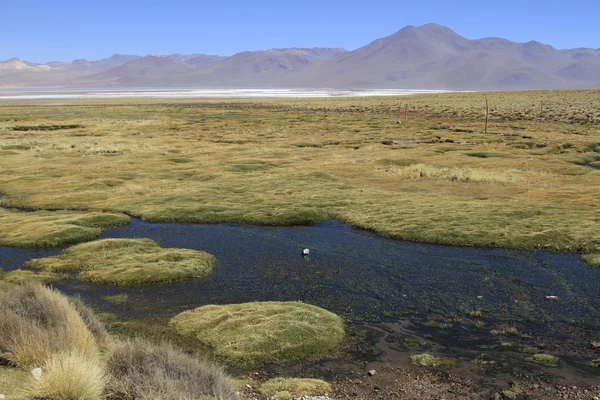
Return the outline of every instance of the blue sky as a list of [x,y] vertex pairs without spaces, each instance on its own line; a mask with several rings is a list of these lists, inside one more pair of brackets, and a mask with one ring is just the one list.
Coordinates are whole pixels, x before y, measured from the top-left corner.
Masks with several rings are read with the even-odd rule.
[[105,0],[100,1],[72,0],[39,1],[21,0],[0,0],[0,60],[16,57],[35,62],[68,61],[77,58],[98,59],[107,57],[115,53],[144,55],[148,54],[195,53],[230,55],[240,51],[287,47],[343,47],[352,50],[367,44],[375,39],[392,34],[407,25],[420,25],[430,22],[442,24],[471,39],[493,36],[519,41],[537,40],[561,48],[584,47],[600,48],[600,0],[544,1],[535,0],[457,1],[441,0],[427,1],[335,0],[273,1],[259,0],[249,1],[149,1]]

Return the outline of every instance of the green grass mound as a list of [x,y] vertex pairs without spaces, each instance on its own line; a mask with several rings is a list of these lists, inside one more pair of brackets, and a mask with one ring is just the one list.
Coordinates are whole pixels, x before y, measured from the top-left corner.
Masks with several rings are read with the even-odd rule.
[[155,242],[149,239],[107,239],[98,241],[76,245],[63,251],[60,255],[41,259],[34,259],[24,265],[29,268],[36,268],[56,272],[72,272],[79,271],[78,277],[82,280],[102,284],[122,286],[132,286],[175,282],[193,278],[203,278],[211,272],[214,257],[207,253],[195,250],[172,248],[162,248]]
[[96,239],[102,232],[103,228],[126,225],[131,221],[127,215],[97,212],[51,211],[20,212],[0,208],[0,245],[18,247],[52,247],[72,243],[77,243]]
[[227,305],[210,305],[184,312],[174,317],[170,322],[181,334],[195,337],[213,348],[216,355],[235,365],[254,365],[270,363],[278,363],[317,358],[336,349],[344,337],[344,326],[341,318],[332,313],[318,307],[297,302],[256,302],[250,303]]
[[321,380],[315,379],[287,378],[276,378],[268,381],[263,384],[260,389],[261,393],[269,398],[280,399],[282,400],[307,396],[323,396],[328,394],[331,390],[330,385],[326,382]]
[[600,268],[600,253],[595,253],[597,254],[591,254],[583,256],[584,261],[585,261],[591,266]]
[[447,357],[440,357],[434,356],[426,353],[411,356],[411,362],[416,365],[432,367],[453,367],[458,363],[458,359]]

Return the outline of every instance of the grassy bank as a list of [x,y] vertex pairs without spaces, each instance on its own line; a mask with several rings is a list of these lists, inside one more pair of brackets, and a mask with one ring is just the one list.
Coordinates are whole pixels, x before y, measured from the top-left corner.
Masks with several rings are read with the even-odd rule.
[[25,247],[53,247],[65,244],[81,242],[96,239],[105,228],[126,225],[131,221],[126,215],[120,214],[96,212],[52,211],[45,211],[25,212],[0,208],[0,246]]
[[[125,100],[119,102],[8,104],[0,110],[0,190],[3,204],[39,208],[99,210],[128,213],[150,221],[205,222],[244,222],[260,224],[304,224],[334,218],[396,238],[451,244],[595,251],[600,247],[596,188],[600,186],[600,172],[597,168],[600,146],[600,129],[597,121],[600,91],[584,91],[437,94],[394,98],[290,99],[201,101]],[[409,101],[408,127],[396,122],[399,105]],[[483,133],[484,97],[488,97],[492,106],[487,135]],[[51,131],[34,127],[59,126]],[[545,101],[542,116],[539,102]],[[5,230],[0,224],[0,239]]]

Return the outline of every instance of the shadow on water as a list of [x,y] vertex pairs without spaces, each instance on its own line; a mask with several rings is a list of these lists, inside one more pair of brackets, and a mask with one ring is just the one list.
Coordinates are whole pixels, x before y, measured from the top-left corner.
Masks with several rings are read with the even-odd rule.
[[[151,238],[164,247],[177,247],[203,250],[215,255],[218,260],[212,274],[203,280],[140,288],[119,288],[95,285],[75,280],[56,283],[58,288],[68,293],[78,293],[97,309],[130,318],[169,317],[183,310],[209,304],[222,304],[258,301],[301,301],[325,308],[342,316],[350,323],[379,331],[378,340],[395,344],[384,349],[388,353],[406,347],[396,343],[410,336],[424,338],[460,355],[472,352],[490,351],[522,353],[522,349],[532,347],[562,355],[581,371],[595,373],[583,366],[595,355],[589,342],[600,339],[600,270],[589,268],[577,254],[443,246],[394,240],[332,221],[305,227],[271,227],[234,224],[158,224],[132,219],[131,225],[105,231],[100,238]],[[27,259],[55,254],[61,249],[34,250],[0,247],[0,266],[6,269],[19,268]],[[129,302],[118,306],[105,301],[102,297],[123,293],[129,296]],[[489,333],[493,329],[499,331],[517,329],[519,334]],[[309,257],[301,256],[304,248],[311,249]],[[558,296],[557,300],[550,300],[545,296]]]

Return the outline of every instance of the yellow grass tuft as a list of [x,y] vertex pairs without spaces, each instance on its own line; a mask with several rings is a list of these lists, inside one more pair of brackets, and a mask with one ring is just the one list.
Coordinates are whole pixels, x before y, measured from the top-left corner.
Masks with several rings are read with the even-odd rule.
[[34,379],[30,387],[25,390],[30,397],[38,399],[67,400],[99,400],[104,399],[103,393],[106,381],[104,369],[97,359],[76,351],[54,354],[42,366],[42,377]]

